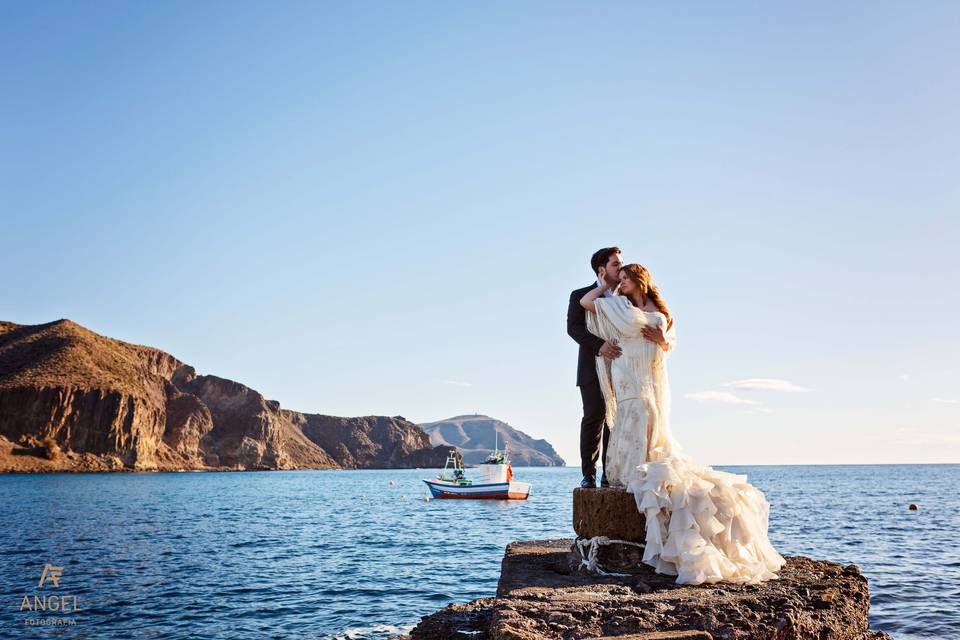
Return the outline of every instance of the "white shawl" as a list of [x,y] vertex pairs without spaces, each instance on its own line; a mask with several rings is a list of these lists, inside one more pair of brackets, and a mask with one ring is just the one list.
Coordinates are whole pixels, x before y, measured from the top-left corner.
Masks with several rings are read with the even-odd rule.
[[[655,326],[659,322],[657,314],[641,310],[631,304],[626,297],[617,295],[609,298],[599,298],[593,301],[597,312],[586,312],[586,325],[589,332],[607,341],[619,341],[625,338],[642,338],[642,329],[647,326]],[[663,366],[676,345],[676,333],[673,324],[663,332],[665,338],[672,348],[665,352],[658,348],[652,367],[655,373],[656,383],[661,389],[661,406],[663,425],[667,430],[664,434],[668,439],[669,389],[665,370]],[[613,429],[615,425],[617,399],[612,380],[611,361],[598,355],[595,359],[599,379],[606,406],[606,421],[609,428]]]

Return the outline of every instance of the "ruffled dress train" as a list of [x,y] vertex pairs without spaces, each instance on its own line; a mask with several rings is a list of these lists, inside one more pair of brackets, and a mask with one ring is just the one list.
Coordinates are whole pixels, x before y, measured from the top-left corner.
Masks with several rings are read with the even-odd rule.
[[677,583],[692,584],[720,582],[756,583],[775,578],[786,560],[773,548],[767,536],[769,505],[762,493],[747,482],[747,477],[697,465],[681,456],[673,456],[639,466],[628,481],[627,490],[634,495],[638,507],[646,516],[646,531],[643,561],[662,573],[677,576]]
[[[673,438],[669,426],[670,394],[665,364],[668,352],[642,337],[643,326],[667,326],[665,314],[637,309],[622,296],[595,300],[597,313],[587,313],[588,330],[606,340],[617,339],[624,353],[615,360],[596,359],[611,432],[605,472],[610,484],[633,493],[638,509],[646,516],[644,562],[660,573],[677,576],[677,583],[690,584],[722,582],[757,583],[776,578],[785,561],[768,540],[769,504],[761,491],[747,482],[747,476],[724,472],[693,462]],[[664,333],[671,346],[677,343],[672,322]]]

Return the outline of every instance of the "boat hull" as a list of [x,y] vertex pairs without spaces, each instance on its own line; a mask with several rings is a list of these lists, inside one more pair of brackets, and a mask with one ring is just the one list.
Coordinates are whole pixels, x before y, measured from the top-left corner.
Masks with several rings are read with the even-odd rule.
[[524,500],[528,498],[531,487],[530,483],[520,482],[510,482],[486,484],[461,485],[443,481],[425,479],[424,481],[431,491],[432,497],[444,499],[489,499]]

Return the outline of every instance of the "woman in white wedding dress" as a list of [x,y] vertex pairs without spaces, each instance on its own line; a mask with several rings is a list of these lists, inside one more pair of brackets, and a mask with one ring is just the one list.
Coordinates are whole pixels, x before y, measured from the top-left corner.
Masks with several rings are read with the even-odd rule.
[[642,265],[630,264],[621,268],[619,294],[605,298],[606,284],[587,293],[580,302],[587,310],[587,329],[605,340],[618,342],[623,354],[612,361],[597,356],[597,367],[611,431],[605,473],[612,487],[619,487],[633,494],[639,510],[647,516],[643,561],[662,573],[677,576],[677,583],[692,584],[721,581],[755,583],[779,577],[775,574],[786,561],[772,546],[767,536],[769,505],[761,491],[749,484],[745,475],[736,475],[693,463],[673,438],[669,426],[670,392],[665,363],[677,340],[672,317],[648,271]]

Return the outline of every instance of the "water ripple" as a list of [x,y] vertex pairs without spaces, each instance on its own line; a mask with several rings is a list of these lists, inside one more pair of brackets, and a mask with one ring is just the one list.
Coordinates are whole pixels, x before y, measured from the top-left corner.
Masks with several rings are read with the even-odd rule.
[[[64,566],[60,591],[78,595],[81,608],[74,627],[34,629],[36,636],[245,639],[299,636],[341,640],[374,640],[404,632],[442,605],[494,594],[505,544],[518,539],[572,536],[570,491],[579,481],[576,469],[519,469],[517,474],[534,483],[534,494],[525,502],[423,500],[422,470],[194,474],[14,474],[0,477],[0,498],[9,506],[0,533],[0,602],[16,602],[34,591],[45,562]],[[858,564],[871,583],[871,625],[902,640],[960,637],[960,465],[738,467],[726,469],[747,474],[771,502],[770,536],[780,552]],[[0,636],[21,635],[27,613],[9,607],[0,609]],[[909,502],[921,504],[919,512],[906,511]]]

